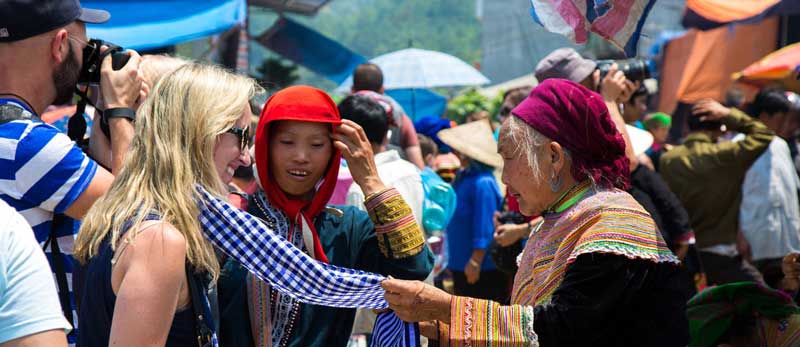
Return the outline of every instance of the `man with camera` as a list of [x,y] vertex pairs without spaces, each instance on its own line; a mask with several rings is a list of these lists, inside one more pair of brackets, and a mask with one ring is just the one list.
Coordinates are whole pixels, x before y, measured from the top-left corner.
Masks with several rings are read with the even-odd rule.
[[[88,73],[81,66],[98,65],[96,61],[87,63],[85,56],[102,57],[106,48],[88,42],[85,23],[104,23],[111,16],[105,11],[82,9],[78,0],[3,0],[0,4],[0,92],[0,198],[23,215],[32,228],[37,240],[53,253],[51,263],[59,289],[59,300],[68,320],[74,323],[73,304],[67,279],[73,268],[71,253],[74,236],[74,219],[81,219],[94,202],[107,191],[114,177],[90,158],[66,135],[41,121],[39,116],[48,105],[70,103],[80,75]],[[111,171],[116,173],[133,135],[133,107],[143,92],[142,80],[138,68],[140,55],[128,50],[129,62],[116,72],[109,57],[101,62],[100,87],[111,134],[116,159]]]

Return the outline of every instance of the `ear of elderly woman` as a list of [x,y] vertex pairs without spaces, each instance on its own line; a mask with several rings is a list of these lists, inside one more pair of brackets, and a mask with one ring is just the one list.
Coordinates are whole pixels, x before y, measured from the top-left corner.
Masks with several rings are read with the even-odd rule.
[[509,194],[518,198],[523,215],[543,214],[543,220],[532,233],[520,260],[509,307],[484,300],[455,296],[420,282],[390,279],[382,282],[387,302],[401,319],[409,321],[437,320],[436,329],[421,325],[421,331],[430,338],[479,345],[507,344],[525,346],[552,345],[675,346],[688,344],[688,325],[685,314],[685,298],[678,287],[679,261],[669,250],[649,215],[626,191],[630,173],[627,143],[617,129],[616,118],[608,114],[613,103],[580,85],[566,80],[548,79],[540,84],[503,124],[498,149],[504,160],[503,181],[509,188]]

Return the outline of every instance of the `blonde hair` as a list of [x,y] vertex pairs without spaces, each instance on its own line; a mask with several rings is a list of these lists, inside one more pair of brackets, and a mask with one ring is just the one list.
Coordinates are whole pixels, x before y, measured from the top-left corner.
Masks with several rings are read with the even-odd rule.
[[[186,239],[186,259],[197,271],[207,271],[215,281],[219,273],[219,265],[211,245],[203,236],[198,221],[199,209],[196,202],[199,197],[194,184],[200,184],[221,197],[225,190],[214,164],[213,155],[218,136],[230,129],[241,116],[244,109],[249,107],[248,100],[260,91],[252,78],[232,74],[218,67],[189,63],[171,72],[167,73],[137,113],[136,134],[121,171],[106,194],[93,205],[84,219],[76,240],[75,257],[83,263],[97,254],[102,243],[107,237],[113,251],[119,242],[127,222],[131,222],[129,230],[137,230],[148,213],[154,210],[162,220],[174,226]],[[136,233],[127,233],[125,238],[132,241]]]

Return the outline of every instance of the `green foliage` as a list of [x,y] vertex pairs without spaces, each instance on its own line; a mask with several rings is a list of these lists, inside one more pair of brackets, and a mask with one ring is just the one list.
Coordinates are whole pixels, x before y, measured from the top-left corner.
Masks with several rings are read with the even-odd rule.
[[446,117],[460,124],[464,123],[467,116],[475,112],[482,111],[488,111],[494,121],[494,116],[502,103],[502,94],[490,99],[479,93],[473,88],[466,92],[451,99],[448,104],[446,112]]
[[258,82],[262,87],[268,91],[276,91],[292,85],[301,77],[297,73],[298,66],[292,63],[276,57],[269,57],[263,61],[262,65],[257,70],[260,75]]

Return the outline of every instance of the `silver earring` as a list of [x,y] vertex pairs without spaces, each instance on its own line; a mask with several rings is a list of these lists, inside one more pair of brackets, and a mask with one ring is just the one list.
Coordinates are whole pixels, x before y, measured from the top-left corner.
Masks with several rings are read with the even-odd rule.
[[562,182],[560,175],[553,175],[550,180],[550,187],[551,191],[555,193],[561,190]]

